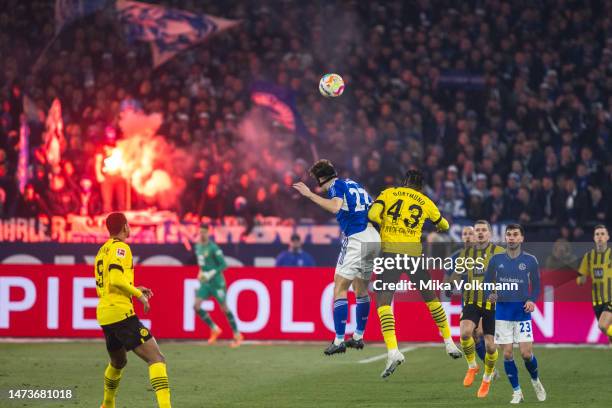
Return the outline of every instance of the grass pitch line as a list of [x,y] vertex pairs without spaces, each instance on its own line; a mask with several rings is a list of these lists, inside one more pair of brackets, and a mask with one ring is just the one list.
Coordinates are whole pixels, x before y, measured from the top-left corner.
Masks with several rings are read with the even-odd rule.
[[[358,363],[365,364],[380,360],[383,360],[387,358],[387,353],[386,353],[371,357],[358,361]],[[411,351],[417,349],[417,347],[411,346],[407,347],[405,347],[398,350],[403,353]]]

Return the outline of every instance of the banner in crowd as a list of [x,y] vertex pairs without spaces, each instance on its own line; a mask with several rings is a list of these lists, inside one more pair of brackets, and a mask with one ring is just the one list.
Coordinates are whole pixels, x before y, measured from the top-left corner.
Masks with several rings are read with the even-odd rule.
[[[225,274],[228,285],[227,304],[234,311],[239,328],[249,340],[330,340],[334,333],[332,310],[333,296],[333,270],[329,268],[231,268]],[[92,268],[88,266],[59,266],[55,265],[19,266],[0,265],[0,337],[38,337],[103,338],[95,318],[97,300]],[[195,291],[199,284],[196,267],[139,267],[136,273],[137,284],[151,288],[154,293],[149,314],[144,314],[139,304],[135,305],[137,313],[157,338],[206,339],[209,333],[208,329],[199,319],[194,311]],[[535,341],[542,343],[604,343],[608,340],[599,332],[590,302],[555,302],[555,289],[544,280],[544,296],[547,302],[539,301],[533,316]],[[437,329],[423,302],[395,299],[394,306],[397,323],[397,334],[400,341],[441,341]],[[224,330],[225,337],[231,336],[231,332],[218,305],[209,299],[201,305]],[[374,306],[372,306],[366,333],[366,341],[381,341],[380,329]],[[444,305],[451,321],[453,335],[457,336],[461,307],[456,300]],[[347,332],[351,333],[355,327],[355,311],[354,298],[351,293]],[[585,300],[589,296],[590,288],[576,286],[575,291],[584,291]]]
[[[74,243],[102,243],[109,237],[105,225],[105,215],[93,216],[68,215],[49,217],[0,219],[0,242],[38,243],[43,242]],[[296,224],[277,217],[263,217],[259,219],[256,226],[247,234],[245,223],[242,219],[229,216],[217,221],[208,219],[204,220],[210,225],[212,237],[218,244],[233,243],[257,244],[288,243],[293,232],[299,234],[304,242],[321,245],[340,243],[340,230],[336,222],[322,225]],[[126,215],[130,223],[131,231],[130,243],[141,244],[182,244],[197,240],[200,222],[196,220],[182,220],[173,212],[127,211]],[[449,231],[450,241],[460,242],[461,230],[466,223],[455,220]],[[492,224],[492,241],[502,242],[505,223]]]
[[126,28],[128,39],[149,42],[152,50],[154,69],[172,58],[178,53],[205,40],[212,35],[237,25],[240,22],[203,14],[199,15],[186,11],[167,7],[160,5],[124,0],[118,0],[116,4],[120,20]]
[[297,134],[299,136],[305,138],[309,138],[309,133],[305,125],[297,108],[295,98],[296,96],[294,91],[286,87],[263,81],[257,81],[252,84],[251,89],[251,99],[255,105],[259,106],[269,111],[272,119],[280,124],[286,129]]

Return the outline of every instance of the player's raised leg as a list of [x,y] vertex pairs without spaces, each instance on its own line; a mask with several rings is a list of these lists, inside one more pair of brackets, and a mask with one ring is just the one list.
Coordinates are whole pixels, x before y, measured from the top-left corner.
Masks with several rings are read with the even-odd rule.
[[469,387],[473,384],[475,377],[479,370],[479,366],[476,362],[475,344],[473,334],[476,326],[474,322],[466,318],[466,308],[464,308],[464,312],[462,314],[462,319],[460,323],[460,328],[461,344],[465,358],[468,364],[468,368],[463,381],[464,387]]
[[201,305],[204,299],[203,297],[200,297],[200,293],[205,289],[201,286],[197,293],[196,298],[194,302],[194,309],[196,313],[203,322],[209,327],[211,331],[209,336],[208,343],[211,344],[215,343],[217,339],[220,335],[222,331],[215,323],[210,316],[208,312],[202,309]]
[[531,377],[531,382],[535,392],[536,396],[539,401],[545,401],[547,395],[545,390],[539,378],[538,371],[538,362],[533,352],[533,347],[531,342],[520,342],[519,345],[521,355],[524,361],[525,366]]
[[149,365],[149,372],[150,382],[155,392],[159,408],[171,408],[169,381],[164,357],[161,352],[155,338],[152,337],[140,345],[134,348],[134,352]]
[[121,346],[118,350],[108,350],[110,361],[105,370],[104,375],[104,392],[102,408],[114,408],[115,404],[116,396],[121,378],[123,368],[124,368],[127,363],[126,351],[124,347]]
[[368,319],[370,308],[370,299],[368,291],[368,283],[370,282],[363,279],[355,278],[352,283],[356,298],[356,329],[352,337],[345,342],[346,347],[350,348],[361,349],[365,348],[363,338]]
[[602,332],[607,335],[611,344],[612,344],[612,303],[607,303],[605,307],[608,309],[603,311],[598,321],[599,327]]
[[496,372],[495,365],[498,358],[498,350],[494,340],[495,330],[495,318],[494,311],[484,309],[482,313],[480,324],[483,334],[483,340],[485,344],[485,353],[486,351],[484,362],[485,365],[483,378],[477,394],[478,398],[484,398],[488,395],[492,379],[495,378]]
[[331,355],[339,353],[344,353],[346,350],[346,346],[344,342],[347,318],[348,318],[348,304],[347,293],[352,281],[338,274],[336,274],[334,278],[334,297],[333,314],[335,333],[335,337],[331,344],[324,350],[324,355]]
[[[447,354],[451,357],[455,359],[462,357],[462,353],[455,344],[452,338],[449,323],[443,307],[435,292],[432,290],[421,289],[420,293],[427,306],[434,321],[439,330],[439,332],[444,341]],[[427,282],[432,280],[427,270],[419,269],[410,277],[420,288],[421,286],[420,282]]]

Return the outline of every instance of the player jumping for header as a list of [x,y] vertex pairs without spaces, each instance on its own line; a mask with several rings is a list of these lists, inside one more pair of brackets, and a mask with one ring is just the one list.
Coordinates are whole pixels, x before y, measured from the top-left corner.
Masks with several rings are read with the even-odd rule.
[[[388,188],[379,195],[369,211],[369,219],[380,226],[383,256],[393,258],[399,254],[418,257],[422,254],[421,238],[423,225],[428,218],[440,232],[449,230],[449,223],[441,214],[436,205],[421,191],[423,187],[423,173],[418,170],[408,170],[402,186]],[[382,334],[388,350],[387,364],[380,377],[385,378],[392,374],[404,360],[403,354],[399,351],[395,331],[395,319],[391,305],[395,291],[384,289],[376,293],[377,308]],[[444,340],[447,354],[453,358],[460,358],[462,354],[453,341],[447,316],[434,290],[420,289],[421,295]],[[427,282],[431,280],[427,270],[420,268],[411,272],[393,268],[383,271],[382,279],[386,285],[398,282],[403,272],[409,272],[413,282]]]
[[518,377],[518,370],[513,358],[513,344],[517,342],[526,367],[530,374],[532,382],[538,401],[546,401],[546,392],[539,378],[538,371],[538,363],[533,351],[533,335],[531,314],[535,309],[535,302],[540,292],[540,274],[537,259],[532,255],[521,250],[521,245],[524,240],[524,231],[522,226],[518,224],[510,224],[506,227],[505,238],[507,244],[506,253],[497,254],[492,256],[488,265],[484,281],[486,283],[517,284],[519,290],[501,290],[487,295],[489,302],[496,302],[495,313],[495,343],[502,347],[504,358],[504,367],[508,378],[514,391],[510,403],[515,404],[521,403],[524,399]]
[[[363,187],[358,183],[350,179],[340,179],[332,163],[327,160],[318,160],[309,171],[329,198],[324,198],[314,193],[302,182],[295,183],[293,187],[325,210],[335,214],[344,237],[335,272],[334,283],[334,299],[333,314],[336,337],[323,353],[327,355],[345,352],[347,347],[359,349],[364,348],[363,337],[369,313],[370,301],[368,290],[368,285],[373,268],[373,261],[380,251],[380,236],[368,219],[367,215],[372,200]],[[347,292],[352,283],[355,292],[357,305],[356,312],[356,329],[351,339],[345,341],[345,329],[348,316],[348,307]]]

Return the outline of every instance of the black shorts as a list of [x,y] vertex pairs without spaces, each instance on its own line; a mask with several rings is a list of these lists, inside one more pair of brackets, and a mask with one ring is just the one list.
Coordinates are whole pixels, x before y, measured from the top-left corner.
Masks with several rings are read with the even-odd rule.
[[485,335],[495,335],[495,309],[488,310],[484,308],[478,306],[474,304],[465,304],[460,319],[461,320],[468,320],[473,322],[478,327],[482,318],[482,330]]
[[[423,301],[428,302],[438,299],[437,294],[434,290],[423,288],[425,284],[431,281],[432,279],[429,273],[426,269],[420,268],[409,273],[402,269],[390,268],[384,270],[382,274],[377,277],[383,284],[395,283],[399,282],[402,275],[404,272],[420,293]],[[387,253],[383,253],[383,258],[395,258],[397,254],[395,253]],[[375,293],[393,293],[393,291],[385,290],[374,290]],[[400,256],[404,256],[402,253]]]
[[132,350],[153,337],[149,330],[142,324],[136,315],[133,316],[112,324],[102,326],[106,341],[106,346],[108,351],[115,351],[124,348],[128,351]]
[[612,314],[612,302],[609,302],[593,306],[594,311],[597,318],[599,320],[601,315],[604,311],[611,312]]

